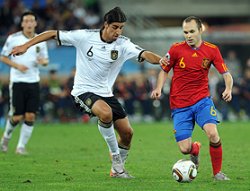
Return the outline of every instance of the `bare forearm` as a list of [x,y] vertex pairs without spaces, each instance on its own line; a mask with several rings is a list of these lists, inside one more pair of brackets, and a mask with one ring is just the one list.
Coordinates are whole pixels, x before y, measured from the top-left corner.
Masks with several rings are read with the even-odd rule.
[[168,74],[162,70],[161,70],[158,76],[157,85],[156,89],[157,88],[158,89],[162,89],[163,86],[168,76]]
[[153,64],[159,64],[159,62],[161,58],[160,56],[156,54],[149,51],[144,51],[141,56],[143,57],[141,58],[143,58],[149,62]]
[[225,73],[224,75],[223,73],[224,83],[225,81],[225,86],[227,90],[232,90],[233,84],[233,79],[230,73]]
[[151,96],[151,98],[156,99],[160,99],[162,90],[162,88],[165,82],[168,75],[169,74],[165,73],[162,69],[162,72],[161,70],[158,76],[157,85],[157,87],[152,91]]
[[18,66],[18,64],[14,62],[7,57],[3,56],[1,56],[0,59],[0,61],[10,66],[10,67],[17,68]]
[[57,31],[55,30],[51,30],[40,34],[37,36],[33,38],[29,41],[22,45],[14,47],[10,53],[10,55],[16,56],[24,54],[27,50],[28,48],[36,44],[50,39],[57,38]]
[[1,56],[0,58],[0,62],[1,61],[6,64],[13,68],[14,68],[22,72],[25,72],[28,68],[27,66],[17,63],[14,62],[7,57],[5,56]]
[[49,30],[51,31],[46,31],[42,33],[31,39],[31,40],[24,44],[28,48],[34,45],[47,40],[52,39],[56,39],[57,35],[57,31],[55,30]]
[[223,75],[223,76],[225,84],[225,89],[222,94],[222,98],[227,102],[230,102],[232,99],[232,91],[233,83],[233,79],[230,73],[229,72],[224,74]]

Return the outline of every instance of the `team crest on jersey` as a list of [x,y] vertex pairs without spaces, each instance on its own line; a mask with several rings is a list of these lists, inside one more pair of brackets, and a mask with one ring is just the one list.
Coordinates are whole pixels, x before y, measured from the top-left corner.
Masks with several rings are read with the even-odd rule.
[[202,65],[203,68],[205,69],[209,69],[209,68],[211,64],[210,65],[210,60],[207,58],[203,58]]
[[89,97],[85,102],[86,105],[89,106],[92,104],[92,101]]
[[36,53],[39,53],[40,51],[40,47],[38,46],[36,46]]
[[116,60],[118,57],[118,51],[116,50],[112,50],[111,53],[111,58],[112,60]]

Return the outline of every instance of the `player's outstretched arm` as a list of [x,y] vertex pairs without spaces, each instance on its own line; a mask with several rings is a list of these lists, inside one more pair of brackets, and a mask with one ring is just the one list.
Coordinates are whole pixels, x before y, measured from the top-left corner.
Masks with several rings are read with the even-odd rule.
[[165,82],[167,77],[168,77],[168,74],[162,70],[161,70],[158,76],[157,84],[156,88],[152,91],[151,96],[151,98],[155,99],[159,99],[161,96],[161,94],[162,88]]
[[223,76],[225,84],[225,89],[223,93],[222,92],[222,97],[226,102],[230,102],[232,99],[232,91],[233,83],[233,79],[230,73],[228,72],[224,74],[223,75]]
[[29,41],[22,45],[14,47],[10,53],[10,55],[14,55],[13,56],[24,54],[27,50],[28,48],[38,43],[51,39],[56,39],[57,35],[57,31],[55,30],[49,30],[51,31],[46,31],[36,36]]
[[169,63],[168,64],[167,60],[162,59],[161,56],[158,55],[152,52],[148,51],[144,51],[141,56],[142,58],[153,64],[157,64],[168,65]]

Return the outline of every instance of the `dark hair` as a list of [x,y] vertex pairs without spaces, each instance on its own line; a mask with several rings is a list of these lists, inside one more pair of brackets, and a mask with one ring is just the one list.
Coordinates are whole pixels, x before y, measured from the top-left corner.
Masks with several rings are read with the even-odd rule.
[[127,21],[126,15],[124,13],[120,8],[121,7],[116,7],[112,9],[104,15],[104,21],[108,23],[109,24],[114,22],[118,22],[122,23]]
[[35,17],[35,20],[37,20],[37,17],[35,13],[31,11],[28,11],[24,12],[21,16],[20,23],[22,23],[24,17],[28,15],[31,15]]
[[37,21],[37,17],[35,13],[31,11],[28,11],[24,12],[21,16],[19,26],[20,30],[23,30],[22,26],[23,18],[28,15],[30,15],[34,16],[36,21]]
[[187,23],[192,21],[193,19],[195,21],[199,30],[202,29],[202,23],[201,19],[195,16],[190,16],[186,18],[186,20],[185,18],[183,22]]

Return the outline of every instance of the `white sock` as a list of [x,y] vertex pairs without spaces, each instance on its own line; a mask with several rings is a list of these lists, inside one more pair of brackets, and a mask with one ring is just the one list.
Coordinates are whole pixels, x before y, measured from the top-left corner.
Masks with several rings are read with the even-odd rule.
[[120,154],[123,164],[125,164],[129,151],[128,149],[120,148],[119,146],[119,150]]
[[12,136],[13,130],[14,130],[16,126],[14,126],[11,124],[9,118],[6,123],[6,125],[4,133],[4,137],[10,139]]
[[115,135],[113,124],[109,127],[102,127],[99,122],[98,127],[98,128],[100,132],[107,144],[110,152],[111,152],[112,155],[119,154],[118,141],[117,143],[116,133]]
[[17,148],[25,148],[25,146],[29,140],[30,138],[34,127],[32,126],[28,126],[27,124],[23,123],[21,128],[20,135]]

